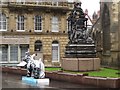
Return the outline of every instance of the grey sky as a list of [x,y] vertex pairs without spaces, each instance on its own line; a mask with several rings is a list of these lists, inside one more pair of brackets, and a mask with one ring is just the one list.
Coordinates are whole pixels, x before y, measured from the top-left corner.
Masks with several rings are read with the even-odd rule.
[[[81,6],[84,12],[86,8],[87,10],[88,8],[88,13],[90,17],[91,17],[95,10],[97,12],[99,9],[100,11],[100,2],[99,4],[100,0],[78,0],[82,2],[82,6]],[[72,2],[76,0],[69,0],[67,1],[72,1]]]

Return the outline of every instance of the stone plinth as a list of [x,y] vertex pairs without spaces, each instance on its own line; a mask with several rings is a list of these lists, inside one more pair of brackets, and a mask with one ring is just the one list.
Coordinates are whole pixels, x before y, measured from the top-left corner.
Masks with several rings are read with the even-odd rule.
[[100,68],[100,59],[98,58],[62,58],[62,67],[64,70],[77,71],[88,71],[99,70]]

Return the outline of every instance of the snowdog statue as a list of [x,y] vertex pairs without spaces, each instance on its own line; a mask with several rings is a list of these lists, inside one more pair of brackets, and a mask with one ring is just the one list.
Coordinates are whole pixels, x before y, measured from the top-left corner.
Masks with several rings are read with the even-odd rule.
[[27,69],[27,77],[31,77],[32,75],[35,79],[44,78],[45,76],[45,68],[43,63],[41,59],[41,58],[38,60],[33,59],[35,58],[35,54],[31,55],[30,56],[29,51],[24,54],[26,54],[25,57],[24,57],[22,62],[17,65],[18,66],[25,66]]

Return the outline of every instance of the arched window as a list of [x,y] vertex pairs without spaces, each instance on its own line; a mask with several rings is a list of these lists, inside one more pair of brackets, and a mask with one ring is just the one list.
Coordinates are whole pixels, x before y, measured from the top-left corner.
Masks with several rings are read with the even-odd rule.
[[0,14],[0,31],[7,31],[7,19],[5,14],[1,13]]
[[35,43],[35,51],[42,51],[42,42],[39,40],[38,39]]
[[52,18],[52,22],[51,20],[52,24],[52,32],[59,32],[59,26],[58,17],[54,16]]
[[60,43],[56,40],[55,40],[51,43],[53,44],[57,44]]
[[35,26],[35,31],[40,32],[42,31],[42,17],[38,15],[36,17],[35,15],[34,23],[35,21],[34,25],[35,23],[34,28]]
[[18,15],[17,20],[17,30],[23,31],[24,29],[24,16],[22,15]]
[[59,62],[59,42],[55,40],[55,41],[52,42],[52,62]]

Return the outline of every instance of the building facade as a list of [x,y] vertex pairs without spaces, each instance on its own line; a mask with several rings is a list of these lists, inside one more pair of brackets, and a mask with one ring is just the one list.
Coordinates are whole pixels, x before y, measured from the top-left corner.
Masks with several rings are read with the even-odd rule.
[[120,41],[119,43],[120,37],[120,8],[119,10],[120,6],[120,2],[104,2],[104,0],[102,0],[102,2],[100,4],[100,17],[95,24],[94,26],[93,24],[93,34],[92,34],[96,42],[95,41],[96,45],[98,58],[99,56],[101,59],[101,64],[105,66],[114,67],[119,67],[120,63]]
[[67,19],[66,21],[69,12],[72,8],[73,6],[72,4],[67,2],[68,1],[62,2],[38,2],[37,0],[33,2],[34,1],[30,2],[25,0],[21,2],[19,1],[21,0],[13,0],[10,2],[6,2],[8,1],[1,2],[2,8],[0,8],[0,63],[2,63],[2,65],[15,65],[19,63],[22,59],[24,56],[26,51],[29,49],[30,53],[31,54],[36,53],[36,59],[42,58],[43,62],[44,62],[45,66],[60,66],[61,64],[61,58],[65,56],[64,55],[65,47],[68,41],[67,28]]

